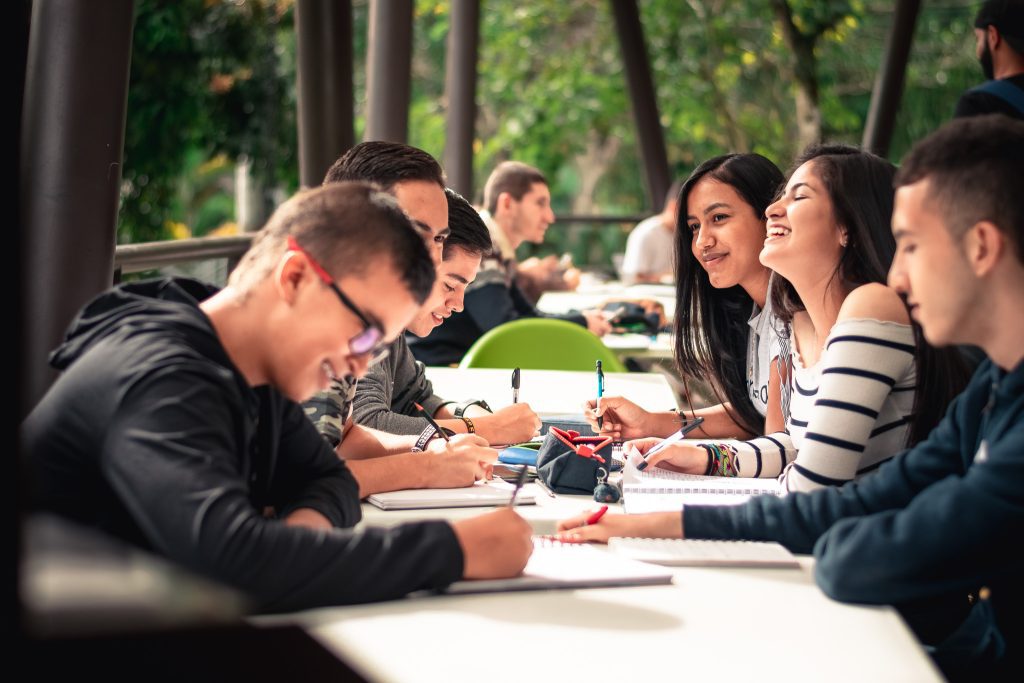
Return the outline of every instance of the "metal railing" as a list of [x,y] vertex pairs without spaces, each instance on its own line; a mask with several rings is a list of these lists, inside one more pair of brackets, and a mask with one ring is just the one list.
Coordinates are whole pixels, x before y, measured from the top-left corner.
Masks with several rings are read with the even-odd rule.
[[[232,268],[249,247],[254,233],[226,237],[207,237],[133,244],[118,245],[115,250],[114,265],[116,282],[124,274],[144,271],[191,262],[223,258],[228,260],[228,271]],[[559,217],[556,224],[597,224],[608,225],[635,224],[647,216],[583,216],[569,215]]]

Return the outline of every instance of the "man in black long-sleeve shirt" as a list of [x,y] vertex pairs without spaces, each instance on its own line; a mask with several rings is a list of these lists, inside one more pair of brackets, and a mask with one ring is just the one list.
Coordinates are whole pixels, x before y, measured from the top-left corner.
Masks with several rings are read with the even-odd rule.
[[51,362],[65,371],[23,424],[23,438],[33,479],[33,504],[105,531],[248,593],[262,610],[286,610],[397,597],[418,589],[443,587],[460,577],[509,576],[520,572],[530,552],[529,526],[508,510],[456,523],[426,522],[385,529],[339,530],[360,521],[357,482],[294,401],[308,397],[334,376],[362,375],[374,353],[403,329],[433,285],[434,271],[424,243],[391,197],[360,183],[341,183],[300,194],[279,208],[221,292],[192,281],[174,280],[125,285],[98,296],[82,310]]

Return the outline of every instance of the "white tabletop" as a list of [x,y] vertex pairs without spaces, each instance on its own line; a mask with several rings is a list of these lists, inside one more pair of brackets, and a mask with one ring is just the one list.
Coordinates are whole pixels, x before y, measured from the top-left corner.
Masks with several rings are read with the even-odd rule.
[[259,623],[295,622],[371,681],[405,682],[596,681],[821,681],[922,682],[943,680],[895,611],[890,608],[844,605],[826,598],[813,582],[811,558],[801,557],[802,569],[674,568],[674,585],[415,598],[373,605],[321,609],[255,620]]
[[[581,414],[583,402],[596,396],[596,377],[594,372],[522,369],[521,374],[519,401],[528,403],[539,415]],[[434,393],[444,397],[469,397],[485,399],[494,410],[511,404],[511,371],[503,369],[427,367],[426,374],[433,385]],[[658,373],[605,373],[605,394],[627,396],[647,411],[660,411],[673,409],[679,406],[676,395],[664,376]]]

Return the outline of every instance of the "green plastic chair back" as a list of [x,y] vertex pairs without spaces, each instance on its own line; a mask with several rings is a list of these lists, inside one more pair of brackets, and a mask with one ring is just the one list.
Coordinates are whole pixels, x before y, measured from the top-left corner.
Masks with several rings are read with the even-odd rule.
[[458,367],[465,368],[510,368],[568,370],[595,370],[595,360],[601,360],[604,372],[627,372],[626,368],[616,355],[602,343],[600,339],[583,327],[565,320],[542,318],[524,318],[499,325],[479,338],[466,353]]

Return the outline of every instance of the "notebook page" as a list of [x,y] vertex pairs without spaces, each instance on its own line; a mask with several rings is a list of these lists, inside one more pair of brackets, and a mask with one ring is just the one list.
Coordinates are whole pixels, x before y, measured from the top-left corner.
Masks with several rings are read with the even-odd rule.
[[530,590],[560,588],[578,588],[641,585],[658,585],[671,583],[671,572],[610,552],[604,548],[588,544],[570,544],[534,537],[534,550],[521,576],[508,579],[486,580],[465,580],[454,583],[444,592],[457,594],[484,592]]
[[[367,498],[368,502],[384,510],[425,509],[460,507],[498,506],[507,504],[514,489],[514,484],[496,478],[488,481],[478,481],[472,486],[460,488],[440,489],[412,489],[373,494]],[[516,498],[516,505],[528,505],[535,503],[532,486],[524,486]]]
[[773,479],[733,478],[685,474],[654,467],[639,472],[632,463],[627,463],[623,477],[623,489],[625,509],[629,513],[678,510],[684,503],[707,505],[734,505],[743,503],[754,495],[781,495],[782,489],[778,481]]

